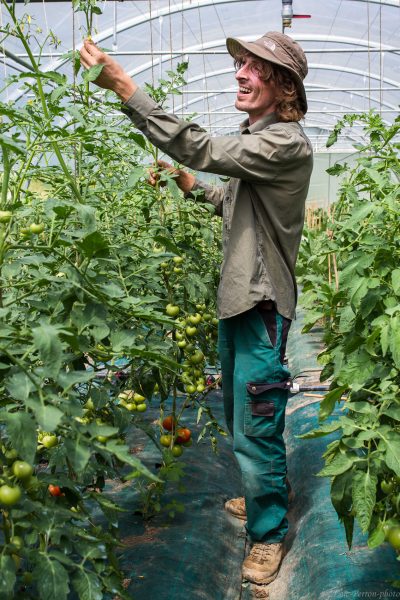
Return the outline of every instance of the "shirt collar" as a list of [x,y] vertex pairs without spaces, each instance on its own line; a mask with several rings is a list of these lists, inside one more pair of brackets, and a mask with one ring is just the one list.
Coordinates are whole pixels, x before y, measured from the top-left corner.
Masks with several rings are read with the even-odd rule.
[[249,125],[249,120],[247,119],[240,124],[240,131],[242,134],[247,133],[251,134],[262,130],[270,125],[278,122],[277,114],[274,112],[268,114],[251,125]]

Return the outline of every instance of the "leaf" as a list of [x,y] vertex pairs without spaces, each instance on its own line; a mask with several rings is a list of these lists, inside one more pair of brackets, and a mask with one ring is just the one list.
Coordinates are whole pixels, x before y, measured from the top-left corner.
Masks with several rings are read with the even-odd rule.
[[68,458],[71,464],[74,469],[78,474],[82,472],[85,468],[89,460],[91,453],[90,449],[88,446],[84,437],[77,434],[75,439],[70,438],[66,438],[64,443],[68,454]]
[[393,360],[397,368],[400,369],[400,316],[391,317],[390,326],[389,347],[392,354]]
[[347,515],[342,518],[345,529],[346,539],[348,546],[349,549],[351,549],[353,537],[354,525],[354,517],[352,516],[347,516]]
[[382,326],[380,338],[382,353],[385,358],[388,349],[389,347],[389,323]]
[[322,425],[318,428],[301,435],[296,436],[297,438],[306,439],[313,439],[328,435],[333,432],[341,428],[340,422],[336,421],[335,422],[329,423]]
[[382,430],[378,430],[380,437],[385,441],[386,451],[385,460],[388,467],[395,472],[398,477],[400,477],[400,434],[391,430],[387,433],[382,433]]
[[334,408],[337,401],[339,401],[342,395],[349,387],[344,385],[330,391],[326,394],[324,398],[321,402],[319,412],[319,421],[323,421],[331,414]]
[[400,406],[396,405],[392,405],[387,408],[380,413],[384,415],[385,415],[395,420],[400,421]]
[[20,457],[24,460],[32,464],[33,463],[37,445],[37,427],[35,421],[28,412],[20,412],[16,413],[8,413],[0,414],[0,419],[6,423],[7,431],[12,443],[12,447],[16,449]]
[[92,82],[96,80],[99,76],[103,69],[105,65],[103,64],[98,64],[91,67],[83,72],[82,75],[83,80],[87,82]]
[[54,406],[48,404],[43,406],[39,401],[35,406],[35,413],[36,419],[40,427],[43,431],[50,432],[55,431],[55,430],[61,421],[64,414],[61,410]]
[[20,372],[12,375],[8,380],[6,387],[9,392],[13,398],[24,402],[28,399],[29,395],[36,387],[28,376],[24,372]]
[[16,580],[16,567],[15,563],[13,559],[10,555],[0,554],[0,598],[10,598],[14,597],[13,591]]
[[328,148],[335,144],[336,143],[338,138],[338,134],[336,130],[335,130],[331,132],[326,143],[326,147]]
[[329,464],[326,465],[316,476],[324,477],[333,476],[341,474],[348,470],[353,466],[355,459],[350,457],[346,454],[338,453]]
[[[157,477],[137,458],[130,454],[127,446],[119,444],[114,440],[110,440],[105,446],[106,450],[113,454],[120,460],[126,464],[132,466],[139,472],[154,481],[160,482],[161,480]],[[101,448],[104,449],[104,446]]]
[[368,548],[373,549],[377,547],[382,544],[385,540],[385,533],[382,526],[382,523],[379,523],[377,527],[370,533],[368,540]]
[[102,236],[99,231],[93,231],[84,237],[77,245],[88,258],[92,258],[93,256],[98,255],[104,256],[108,254],[108,243]]
[[59,330],[54,326],[50,324],[43,324],[38,327],[34,328],[32,332],[34,343],[39,352],[39,355],[44,364],[44,370],[47,376],[52,378],[56,378],[61,367],[63,354],[61,341],[59,337]]
[[352,484],[352,471],[348,471],[337,476],[332,479],[331,488],[331,501],[340,519],[351,510],[352,502],[352,496],[351,492]]
[[101,581],[95,572],[88,571],[83,568],[79,568],[72,579],[72,584],[80,600],[102,600],[103,597]]
[[0,136],[0,146],[4,146],[5,147],[10,151],[12,151],[20,155],[25,155],[26,153],[26,149],[21,143],[17,142],[12,138],[6,135],[2,134]]
[[396,295],[400,295],[400,269],[396,269],[392,271],[391,278],[393,289]]
[[351,331],[353,327],[354,320],[355,318],[355,314],[351,306],[347,305],[340,313],[339,332],[344,333]]
[[35,567],[33,573],[34,578],[36,582],[39,594],[40,600],[66,600],[69,592],[68,578],[68,574],[66,570],[59,562],[53,560],[46,554],[41,552],[36,555],[35,562]]
[[369,470],[365,472],[358,470],[354,474],[353,478],[352,495],[353,503],[356,513],[356,517],[364,534],[367,532],[369,528],[372,515],[376,500],[376,490],[378,479],[376,475],[371,473]]

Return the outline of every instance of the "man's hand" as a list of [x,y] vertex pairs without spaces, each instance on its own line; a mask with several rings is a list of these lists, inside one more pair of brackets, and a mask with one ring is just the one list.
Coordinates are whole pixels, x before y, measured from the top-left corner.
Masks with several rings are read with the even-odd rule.
[[148,182],[153,186],[156,186],[158,181],[160,180],[160,172],[163,170],[167,171],[169,175],[173,177],[176,183],[183,193],[187,193],[191,191],[195,182],[195,178],[192,174],[185,171],[181,169],[176,168],[172,165],[164,161],[159,160],[157,163],[159,169],[150,169]]
[[81,63],[87,69],[97,65],[104,65],[100,74],[94,83],[100,87],[105,89],[109,89],[113,91],[120,97],[123,102],[127,101],[134,93],[138,87],[135,83],[124,70],[121,65],[108,55],[100,50],[92,41],[87,39],[82,47],[80,51]]

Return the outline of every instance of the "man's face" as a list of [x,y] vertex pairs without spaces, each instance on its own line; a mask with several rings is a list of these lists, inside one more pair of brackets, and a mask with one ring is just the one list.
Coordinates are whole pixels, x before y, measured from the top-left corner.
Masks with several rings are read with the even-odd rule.
[[249,55],[240,60],[238,69],[235,76],[239,86],[235,103],[237,109],[248,113],[250,125],[254,123],[261,118],[275,110],[275,100],[276,94],[274,85],[271,80],[264,81],[261,76],[262,70],[259,68],[262,64],[262,59]]

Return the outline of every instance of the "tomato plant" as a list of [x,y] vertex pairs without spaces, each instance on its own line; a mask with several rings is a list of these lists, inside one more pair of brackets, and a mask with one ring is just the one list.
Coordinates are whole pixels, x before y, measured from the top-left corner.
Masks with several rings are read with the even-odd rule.
[[[29,584],[26,598],[66,598],[71,591],[81,598],[115,595],[126,598],[115,553],[119,542],[115,520],[120,508],[107,493],[105,480],[124,479],[140,490],[145,517],[163,510],[162,497],[166,488],[185,477],[181,448],[163,437],[160,425],[167,410],[178,425],[189,406],[208,418],[199,436],[209,435],[213,445],[219,428],[207,403],[206,366],[216,364],[216,333],[215,300],[220,258],[219,225],[212,222],[213,208],[181,198],[172,176],[161,174],[162,185],[154,188],[147,184],[147,163],[157,161],[157,153],[127,121],[121,125],[120,103],[108,92],[99,103],[89,87],[96,74],[91,69],[80,78],[77,56],[70,52],[71,76],[45,70],[33,53],[30,42],[34,32],[27,14],[19,18],[15,10],[27,8],[0,0],[6,22],[2,25],[2,44],[16,41],[22,45],[32,69],[12,79],[30,98],[25,102],[2,102],[0,238],[0,450],[1,570],[0,597],[12,597],[18,586]],[[143,429],[158,450],[161,466],[151,472],[127,444],[127,432],[134,427]],[[183,83],[184,64],[169,79],[148,90],[162,104],[170,90]],[[94,14],[102,15],[98,1],[73,1],[73,9],[83,11],[87,34]],[[15,536],[22,538],[21,549],[9,545]],[[41,51],[49,40],[39,40]]]
[[[332,478],[331,493],[333,505],[345,527],[348,544],[351,545],[355,517],[364,533],[368,533],[368,545],[373,548],[385,541],[384,524],[400,519],[400,462],[400,412],[398,399],[400,387],[400,237],[400,201],[398,177],[400,165],[396,138],[400,130],[400,117],[387,127],[379,115],[372,111],[363,115],[347,115],[335,128],[330,139],[333,144],[344,126],[351,126],[355,120],[363,121],[366,142],[357,148],[359,154],[353,165],[336,163],[328,172],[342,177],[338,200],[324,217],[321,230],[307,232],[301,249],[298,273],[303,288],[302,303],[307,308],[305,332],[317,322],[323,323],[325,348],[318,359],[323,368],[321,381],[330,380],[330,390],[321,403],[319,415],[321,423],[319,428],[304,435],[307,439],[337,431],[339,438],[330,443],[324,455],[326,464],[319,475]],[[344,414],[326,423],[337,403],[342,403]],[[396,527],[391,538],[396,549],[398,531]]]

